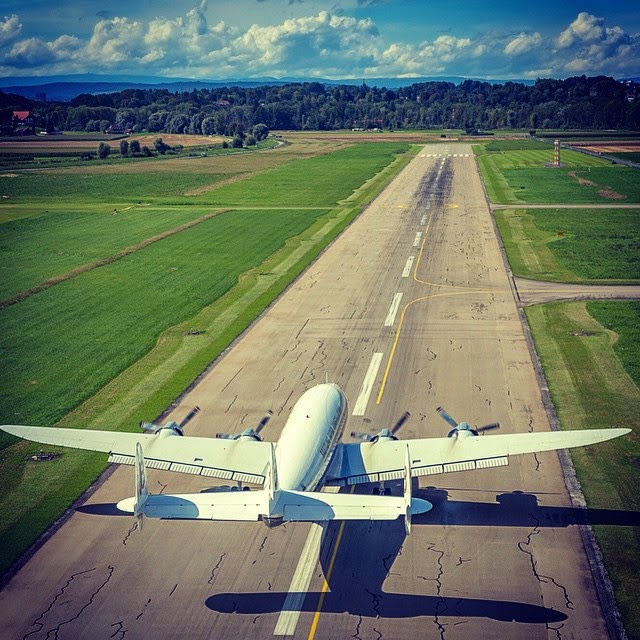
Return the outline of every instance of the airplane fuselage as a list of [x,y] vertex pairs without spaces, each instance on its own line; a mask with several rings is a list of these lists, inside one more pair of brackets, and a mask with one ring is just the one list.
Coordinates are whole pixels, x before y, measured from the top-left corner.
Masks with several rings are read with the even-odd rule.
[[276,457],[278,476],[277,480],[278,488],[285,490],[302,491],[313,491],[318,487],[330,463],[337,444],[340,440],[347,418],[347,400],[341,389],[336,384],[328,383],[315,386],[305,392],[296,403],[285,425],[276,447]]

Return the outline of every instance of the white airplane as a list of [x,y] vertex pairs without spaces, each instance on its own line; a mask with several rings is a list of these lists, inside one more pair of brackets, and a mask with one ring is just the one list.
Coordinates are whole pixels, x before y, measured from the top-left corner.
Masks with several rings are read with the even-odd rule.
[[[1,429],[15,436],[42,443],[109,453],[109,462],[135,465],[136,496],[117,503],[120,510],[154,518],[253,521],[262,520],[269,528],[293,521],[364,520],[393,520],[404,515],[407,534],[410,530],[411,516],[429,511],[433,507],[428,501],[412,497],[411,481],[414,477],[508,465],[508,456],[588,445],[608,440],[631,432],[626,428],[511,434],[478,437],[479,433],[500,426],[495,424],[473,429],[466,423],[457,423],[440,407],[437,412],[453,427],[447,437],[399,441],[395,434],[410,415],[406,412],[392,429],[383,429],[376,435],[352,433],[360,442],[341,443],[340,439],[347,419],[347,400],[336,384],[324,383],[307,390],[296,403],[277,443],[264,442],[259,434],[270,417],[270,411],[255,429],[250,428],[238,435],[209,438],[184,436],[182,428],[197,412],[197,407],[179,424],[172,421],[160,426],[143,422],[143,434],[63,428],[5,425]],[[225,479],[233,482],[263,485],[263,489],[189,494],[149,494],[145,467]],[[363,483],[375,483],[374,495],[321,492],[323,485],[349,486]],[[391,496],[384,482],[404,478],[404,496]]]

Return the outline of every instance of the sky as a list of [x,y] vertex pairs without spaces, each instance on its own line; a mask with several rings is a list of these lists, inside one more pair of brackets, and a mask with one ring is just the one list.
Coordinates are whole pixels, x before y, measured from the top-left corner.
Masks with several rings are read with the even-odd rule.
[[640,76],[640,7],[635,0],[540,0],[522,3],[517,0],[157,0],[138,2],[129,0],[0,0],[0,77],[82,74],[153,76],[207,79],[278,78],[298,77],[331,79],[392,77],[457,76],[488,79],[564,78],[577,75],[608,75],[619,78]]

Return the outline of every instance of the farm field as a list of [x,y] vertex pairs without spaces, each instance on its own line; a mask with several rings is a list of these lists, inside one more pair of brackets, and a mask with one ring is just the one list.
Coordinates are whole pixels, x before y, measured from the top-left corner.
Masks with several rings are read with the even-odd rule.
[[[571,455],[589,508],[639,512],[640,504],[636,489],[640,476],[640,443],[637,435],[640,421],[640,302],[583,301],[536,305],[524,308],[559,420],[562,428],[593,428],[625,425],[634,429],[635,433],[603,446],[571,451]],[[637,258],[640,246],[640,208],[587,208],[540,208],[496,209],[494,214],[512,271],[520,277],[563,282],[637,283],[640,276]],[[490,199],[497,198],[496,202],[516,202],[521,196],[518,183],[552,172],[552,178],[536,188],[540,201],[572,204],[580,200],[583,186],[567,170],[529,169],[539,161],[537,143],[529,150],[499,141],[490,162],[481,154],[478,159]],[[640,569],[640,536],[637,528],[600,524],[594,527],[629,637],[640,638],[640,609],[637,605]],[[584,165],[574,164],[576,175],[613,184],[632,201],[640,183],[640,175],[632,169],[620,172],[621,167],[605,166],[602,160],[581,154],[570,154],[567,161],[576,162],[584,158]]]
[[[262,310],[284,289],[410,159],[408,144],[387,144],[304,144],[258,153],[237,156],[151,161],[142,175],[134,164],[92,166],[88,176],[86,166],[33,173],[16,171],[25,188],[4,204],[9,211],[0,227],[0,241],[13,258],[3,271],[2,299],[37,287],[42,281],[62,275],[62,281],[0,309],[3,360],[1,422],[45,424],[58,421],[66,425],[118,429],[157,417]],[[104,470],[104,456],[68,451],[45,466],[26,461],[39,447],[4,436],[0,440],[0,477],[6,489],[0,504],[7,516],[0,525],[3,572],[36,538]],[[188,161],[191,174],[179,172]],[[144,185],[156,200],[151,206]],[[150,166],[161,168],[155,175]]]

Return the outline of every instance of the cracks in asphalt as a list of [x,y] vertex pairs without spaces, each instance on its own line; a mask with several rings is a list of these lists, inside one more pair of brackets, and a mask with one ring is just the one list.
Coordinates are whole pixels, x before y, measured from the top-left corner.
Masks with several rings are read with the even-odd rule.
[[[529,414],[528,425],[528,433],[533,433],[535,430],[533,424],[533,417],[531,416],[531,412],[529,407],[525,407],[525,411]],[[535,472],[539,472],[542,465],[537,453],[533,452],[532,454],[535,462]]]
[[444,572],[443,559],[445,555],[444,551],[436,549],[436,543],[427,543],[427,551],[436,554],[437,574],[435,577],[431,578],[424,576],[418,575],[417,578],[430,582],[434,582],[436,586],[436,594],[438,598],[435,609],[434,617],[434,621],[439,630],[441,639],[444,639],[445,630],[445,625],[440,620],[440,615],[448,609],[447,600],[441,595],[442,583],[442,579]]
[[289,394],[284,402],[277,412],[277,416],[280,416],[287,406],[293,394],[293,389]]
[[133,532],[137,530],[139,525],[137,517],[134,521],[134,523],[129,529],[127,533],[123,539],[122,542],[123,545],[126,546],[129,539]]
[[323,340],[317,340],[318,345],[311,362],[317,362],[316,365],[309,368],[309,380],[305,382],[311,383],[316,380],[316,371],[323,369],[326,365],[328,359],[328,355],[325,348]]
[[358,615],[358,621],[356,625],[356,629],[354,635],[353,633],[351,637],[356,639],[358,640],[362,640],[361,636],[358,634],[360,634],[360,630],[362,623],[362,615]]
[[[564,600],[564,607],[569,610],[574,610],[574,604],[571,599],[567,588],[552,576],[544,575],[539,572],[533,549],[533,541],[535,536],[541,534],[540,521],[532,513],[530,515],[534,522],[533,528],[528,535],[526,541],[519,541],[517,546],[520,551],[525,554],[528,558],[532,574],[541,586],[541,598],[544,604],[544,595],[542,592],[542,585],[552,585],[561,593]],[[557,627],[552,627],[547,621],[546,628],[555,633],[559,640],[562,638],[561,631],[564,625],[563,623]]]
[[217,573],[221,567],[227,554],[226,552],[221,555],[217,563],[212,569],[207,584],[212,585],[215,579]]
[[238,397],[238,395],[236,394],[229,405],[228,406],[225,410],[225,413],[228,413],[232,407],[235,403]]
[[366,593],[372,598],[372,608],[376,615],[376,619],[381,617],[380,610],[380,602],[381,598],[380,594],[373,592],[368,589],[365,589]]
[[[75,581],[94,577],[93,572],[97,572],[97,567],[73,573],[47,606],[30,625],[39,627],[31,631],[23,636],[23,640],[43,630],[47,624],[44,621],[47,615],[53,611],[56,605],[68,607],[69,603],[73,601],[73,595],[68,594],[69,589],[73,587]],[[52,627],[47,630],[46,638],[51,638],[57,640],[59,634],[62,627],[79,619],[82,613],[89,607],[100,592],[112,578],[115,569],[112,565],[107,565],[107,574],[103,581],[94,589],[89,597],[80,607],[74,615]],[[96,577],[100,575],[98,571],[94,576]],[[61,600],[64,596],[65,600]]]
[[152,600],[149,598],[145,604],[142,611],[137,615],[135,619],[138,620],[143,616]]
[[263,550],[265,546],[268,536],[265,536],[258,550],[258,553],[261,553]]

